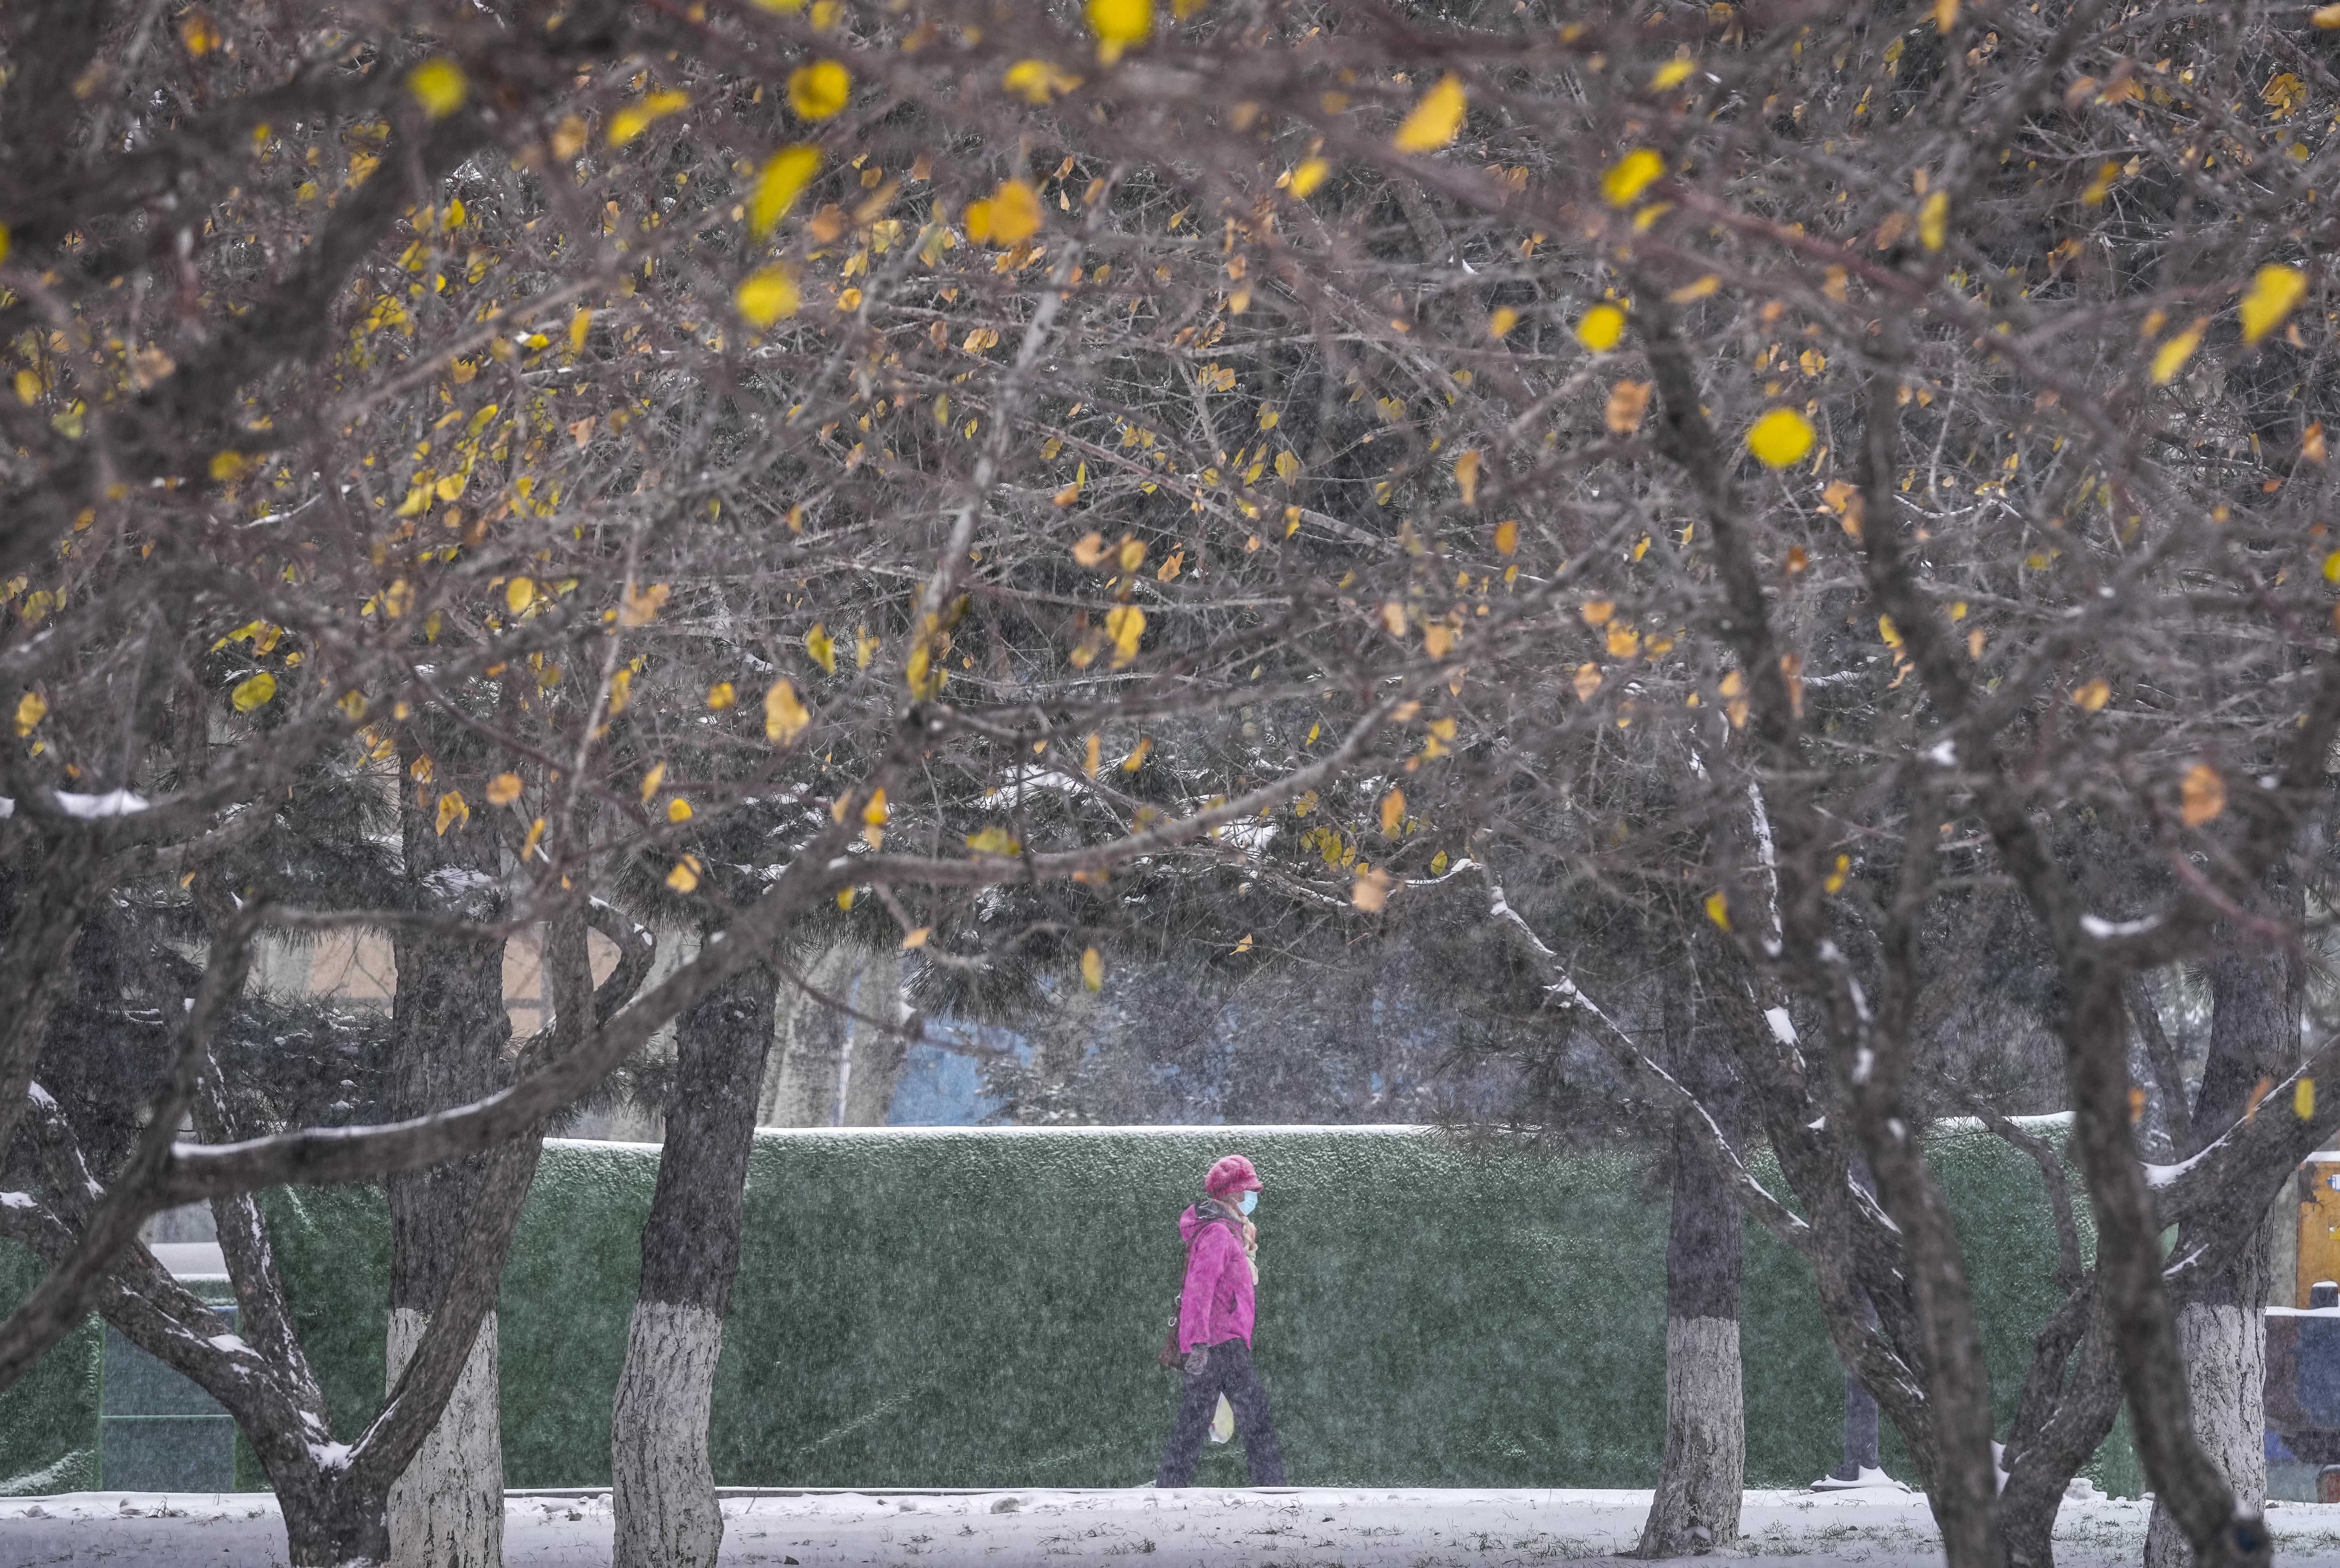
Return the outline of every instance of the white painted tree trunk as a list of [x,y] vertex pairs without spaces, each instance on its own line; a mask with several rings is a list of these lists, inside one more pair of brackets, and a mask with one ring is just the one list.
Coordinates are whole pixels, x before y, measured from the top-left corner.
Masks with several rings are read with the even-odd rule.
[[713,1388],[722,1336],[721,1318],[703,1306],[642,1300],[633,1309],[625,1365],[612,1411],[612,1464],[617,1531],[612,1568],[714,1568],[724,1531],[711,1469],[708,1435]]
[[[404,1474],[392,1485],[388,1511],[392,1568],[501,1568],[503,1523],[503,1476],[501,1450],[497,1316],[491,1311],[482,1321],[461,1374],[440,1420]],[[386,1380],[392,1386],[421,1340],[429,1320],[412,1308],[396,1308],[390,1314]]]
[[1667,1324],[1667,1427],[1661,1480],[1637,1553],[1645,1558],[1703,1553],[1730,1546],[1739,1538],[1745,1446],[1739,1320],[1731,1317],[1669,1317]]
[[[2264,1507],[2266,1485],[2264,1438],[2265,1330],[2263,1315],[2254,1307],[2190,1304],[2181,1310],[2177,1322],[2180,1347],[2186,1365],[2196,1435],[2247,1510]],[[2145,1557],[2146,1568],[2190,1568],[2194,1553],[2181,1531],[2157,1501],[2149,1522]]]

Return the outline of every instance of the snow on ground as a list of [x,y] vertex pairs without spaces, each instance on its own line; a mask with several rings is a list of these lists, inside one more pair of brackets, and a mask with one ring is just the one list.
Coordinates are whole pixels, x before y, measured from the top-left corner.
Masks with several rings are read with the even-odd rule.
[[[1152,1568],[1491,1568],[1612,1557],[1631,1550],[1651,1495],[1647,1491],[1320,1489],[1138,1490],[771,1492],[727,1494],[723,1564],[816,1568],[1111,1563],[1142,1555]],[[274,1568],[285,1560],[274,1502],[263,1494],[173,1496],[88,1492],[45,1498],[0,1498],[0,1568],[103,1563],[111,1568]],[[1750,1492],[1738,1556],[1818,1558],[1879,1568],[1927,1568],[1939,1562],[1938,1539],[1919,1496],[1869,1490],[1851,1493]],[[505,1559],[516,1568],[600,1568],[609,1563],[611,1531],[608,1494],[514,1493],[507,1497]],[[2057,1525],[2057,1561],[2067,1568],[2111,1568],[2140,1562],[2147,1504],[2098,1498],[2067,1503]],[[2283,1563],[2340,1568],[2340,1506],[2276,1502],[2268,1510]]]

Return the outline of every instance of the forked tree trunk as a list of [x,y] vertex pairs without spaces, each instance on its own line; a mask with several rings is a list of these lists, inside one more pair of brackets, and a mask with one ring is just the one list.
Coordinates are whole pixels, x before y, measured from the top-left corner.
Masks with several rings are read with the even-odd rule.
[[[399,935],[392,938],[397,982],[392,1010],[392,1116],[413,1116],[484,1097],[501,1084],[511,1031],[503,988],[504,941],[500,938]],[[391,1560],[401,1568],[500,1568],[503,1517],[495,1315],[484,1318],[457,1387],[423,1447],[389,1493]],[[392,1384],[427,1328],[428,1315],[444,1294],[483,1188],[489,1156],[389,1176],[392,1248],[387,1365]],[[501,848],[485,812],[440,827],[431,799],[420,789],[402,803],[405,876],[429,907],[489,920],[501,914]],[[471,799],[484,799],[479,782],[455,777],[451,757],[432,763],[444,788],[471,783]],[[411,777],[421,755],[403,759]]]
[[[2204,1283],[2179,1310],[2176,1322],[2197,1439],[2246,1509],[2264,1506],[2266,1482],[2264,1440],[2265,1328],[2263,1310],[2268,1295],[2263,1224],[2234,1266]],[[2210,965],[2212,1001],[2211,1039],[2191,1122],[2196,1140],[2213,1138],[2246,1110],[2262,1080],[2280,1080],[2297,1064],[2299,1027],[2291,964],[2284,951],[2229,950]],[[2146,1568],[2183,1568],[2193,1561],[2191,1547],[2169,1513],[2157,1501],[2147,1536]],[[2181,1251],[2195,1239],[2181,1236]]]
[[[1738,1537],[1744,1475],[1745,1437],[1740,1347],[1741,1236],[1739,1206],[1700,1143],[1686,1126],[1674,1133],[1674,1166],[1667,1265],[1667,1340],[1666,1436],[1660,1476],[1637,1552],[1644,1559],[1704,1553],[1730,1546]],[[1720,1043],[1693,1037],[1671,1053],[1673,1068],[1736,1143],[1740,1118],[1734,1077]]]
[[709,1422],[725,1311],[738,1268],[744,1184],[773,1029],[776,982],[772,972],[757,967],[709,995],[677,1021],[677,1077],[652,1206],[643,1232],[640,1285],[611,1418],[615,1568],[713,1568],[724,1533],[709,1454]]

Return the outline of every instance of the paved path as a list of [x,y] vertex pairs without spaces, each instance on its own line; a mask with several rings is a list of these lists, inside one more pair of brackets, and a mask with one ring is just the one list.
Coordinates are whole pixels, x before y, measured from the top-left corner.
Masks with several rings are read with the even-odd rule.
[[[1146,1568],[1488,1568],[1610,1558],[1631,1549],[1650,1497],[1648,1491],[1532,1490],[1194,1490],[803,1493],[728,1496],[723,1564],[814,1568],[1022,1568],[1026,1564],[1102,1564],[1143,1557]],[[265,1494],[190,1496],[78,1493],[59,1497],[0,1499],[0,1568],[99,1563],[114,1568],[277,1568],[285,1562],[281,1522]],[[1742,1516],[1745,1556],[1798,1556],[1885,1568],[1934,1568],[1939,1543],[1920,1499],[1896,1492],[1839,1494],[1750,1492]],[[516,1568],[607,1568],[612,1534],[607,1494],[513,1494],[507,1500],[506,1561]],[[2067,1503],[2057,1529],[2060,1568],[2126,1568],[2141,1561],[2147,1504],[2097,1499]],[[2284,1568],[2340,1568],[2340,1506],[2279,1503],[2269,1509]]]

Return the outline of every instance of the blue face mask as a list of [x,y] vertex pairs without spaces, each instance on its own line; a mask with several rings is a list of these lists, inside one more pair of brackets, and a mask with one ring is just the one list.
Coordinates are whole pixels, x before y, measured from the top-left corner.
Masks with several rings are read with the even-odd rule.
[[1251,1214],[1256,1207],[1258,1194],[1256,1190],[1247,1190],[1243,1195],[1239,1204],[1240,1212],[1247,1216]]

